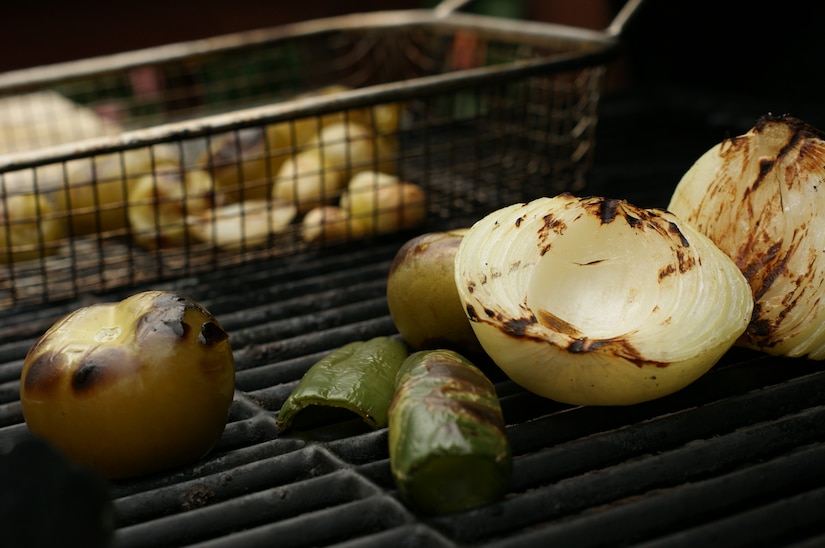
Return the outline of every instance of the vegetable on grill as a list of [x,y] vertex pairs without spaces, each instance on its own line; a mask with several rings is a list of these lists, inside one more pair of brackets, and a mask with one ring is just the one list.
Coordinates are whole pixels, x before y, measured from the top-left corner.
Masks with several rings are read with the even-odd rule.
[[250,199],[205,210],[196,215],[189,216],[186,221],[189,233],[195,241],[206,242],[218,248],[241,250],[266,245],[272,236],[284,232],[297,214],[297,210],[293,203],[273,200]]
[[141,176],[128,190],[128,217],[134,241],[141,246],[151,249],[183,245],[189,242],[187,228],[187,217],[196,215],[209,211],[213,204],[211,196],[214,184],[209,173],[204,170],[193,170],[185,172],[180,168],[167,167],[154,173]]
[[79,309],[59,320],[38,339],[26,356],[21,374],[20,395],[24,419],[32,433],[52,443],[69,458],[93,468],[107,478],[124,478],[157,472],[197,460],[211,450],[223,432],[234,395],[234,361],[227,334],[212,314],[188,297],[165,291],[146,291],[117,302],[96,304]]
[[[210,148],[197,162],[205,169],[210,169],[214,176],[218,201],[221,205],[251,199],[255,200],[267,198],[272,190],[271,180],[296,153],[309,145],[325,127],[350,120],[373,130],[379,138],[378,144],[391,149],[390,145],[383,144],[398,128],[401,106],[397,104],[386,104],[349,111],[340,111],[270,124],[264,128],[247,128],[217,136]],[[297,96],[300,100],[346,92],[350,88],[340,85],[331,85]],[[298,172],[306,175],[308,169],[312,169],[312,158],[308,167],[302,159],[300,170],[291,165],[288,172],[294,176]],[[314,182],[312,177],[306,177],[310,184]],[[310,156],[317,156],[317,146],[314,151]],[[278,192],[288,192],[285,187]]]
[[755,302],[754,314],[745,332],[736,344],[771,354],[825,360],[825,186],[825,140],[820,132],[805,122],[789,116],[764,116],[746,134],[724,140],[703,154],[683,176],[673,194],[668,209],[695,226],[731,257],[748,280]]
[[497,501],[505,495],[509,484],[512,467],[512,456],[500,404],[493,385],[481,371],[463,356],[451,350],[438,349],[415,352],[407,358],[398,373],[395,395],[389,413],[388,435],[391,472],[401,494],[412,507],[423,513],[438,515],[460,511]]
[[313,427],[349,416],[356,415],[373,428],[385,427],[387,423],[387,411],[394,393],[396,373],[408,354],[406,346],[402,341],[391,337],[376,337],[369,340],[351,342],[333,351],[311,367],[304,375],[282,406],[277,419],[278,430],[282,432],[291,428],[302,429]]
[[754,305],[749,286],[734,262],[703,234],[667,211],[636,207],[624,201],[597,197],[580,198],[565,194],[498,209],[473,225],[463,238],[456,256],[456,285],[476,335],[488,354],[514,382],[541,396],[572,405],[628,405],[658,398],[682,389],[708,371],[746,329]]
[[301,223],[302,237],[307,242],[332,242],[357,239],[373,235],[384,234],[413,227],[422,222],[426,216],[426,193],[422,187],[414,183],[403,182],[396,175],[372,170],[361,172],[351,178],[340,198],[338,205],[318,206],[307,212]]
[[426,194],[423,188],[416,184],[400,180],[398,176],[378,171],[363,171],[350,179],[345,190],[340,199],[340,207],[345,210],[350,218],[363,224],[368,234],[384,234],[415,226],[423,221],[426,215]]
[[159,145],[154,147],[131,149],[116,153],[98,155],[94,157],[70,162],[65,189],[62,184],[62,173],[56,175],[58,188],[54,195],[58,209],[69,214],[73,235],[96,234],[102,231],[119,230],[127,227],[129,223],[127,209],[130,194],[141,179],[154,173],[163,178],[163,173],[182,170],[180,153],[174,145]]
[[0,197],[0,264],[36,259],[50,255],[56,252],[66,234],[66,223],[51,200],[40,194],[11,194]]
[[387,302],[394,324],[405,341],[415,350],[449,348],[467,355],[484,355],[467,317],[456,289],[454,270],[455,256],[466,229],[443,232],[425,233],[412,238],[399,248],[391,265],[387,283]]
[[389,160],[396,153],[392,150],[386,150],[370,128],[354,122],[345,123],[341,122],[323,127],[294,157],[287,160],[281,167],[276,176],[272,193],[272,198],[293,201],[302,215],[315,207],[338,201],[341,192],[353,174],[378,167],[389,170],[393,163]]

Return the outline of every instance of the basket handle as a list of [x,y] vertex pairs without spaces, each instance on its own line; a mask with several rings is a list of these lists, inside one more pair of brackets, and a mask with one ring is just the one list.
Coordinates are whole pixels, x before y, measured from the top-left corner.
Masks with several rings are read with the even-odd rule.
[[628,23],[638,11],[644,0],[627,0],[608,26],[605,30],[606,34],[612,37],[619,37],[623,32]]
[[[644,0],[627,0],[608,26],[604,31],[609,37],[619,37],[630,20],[638,10]],[[436,17],[443,18],[448,16],[474,0],[441,0],[434,9]]]
[[465,6],[465,5],[470,3],[474,0],[442,0],[435,6],[434,10],[435,16],[441,18],[446,17]]

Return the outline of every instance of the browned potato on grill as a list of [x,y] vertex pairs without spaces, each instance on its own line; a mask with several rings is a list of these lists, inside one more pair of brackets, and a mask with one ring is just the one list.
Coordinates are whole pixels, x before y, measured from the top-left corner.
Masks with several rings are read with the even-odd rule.
[[[390,158],[395,145],[391,134],[397,130],[400,110],[399,105],[391,104],[359,109],[348,112],[339,111],[324,115],[296,119],[268,125],[264,131],[260,128],[250,128],[228,133],[217,138],[210,150],[198,164],[212,172],[216,183],[219,203],[230,203],[241,200],[266,198],[270,193],[270,180],[277,175],[287,161],[309,143],[316,141],[311,146],[316,149],[319,135],[328,127],[342,125],[348,121],[381,134],[380,145],[383,158]],[[345,91],[350,88],[339,85],[332,85],[299,96],[299,98],[328,95]],[[292,165],[281,175],[294,177],[296,171],[303,174],[303,168]],[[342,141],[341,137],[334,134],[325,137],[325,142]],[[341,156],[340,151],[331,149],[330,154]],[[365,155],[358,151],[354,155],[359,158]],[[306,163],[302,159],[298,164]]]
[[34,150],[72,142],[103,135],[116,135],[122,131],[122,127],[112,120],[101,116],[92,108],[75,102],[58,92],[50,90],[42,90],[18,94],[5,94],[0,100],[0,154]]
[[208,155],[200,161],[199,165],[213,173],[216,189],[217,203],[226,204],[249,199],[262,199],[268,197],[270,190],[270,179],[290,156],[290,152],[303,137],[293,142],[289,133],[276,126],[270,126],[266,131],[256,128],[244,129],[224,135],[217,139]]
[[304,213],[315,207],[333,202],[338,199],[341,190],[346,183],[348,174],[369,165],[373,156],[374,144],[372,134],[366,127],[352,123],[347,124],[339,123],[325,127],[318,136],[307,143],[307,148],[285,163],[278,174],[273,190],[273,198],[291,201],[297,205],[299,212]]
[[259,128],[249,128],[230,133],[218,139],[209,156],[200,163],[214,173],[219,203],[230,203],[250,199],[265,199],[271,193],[271,179],[280,173],[284,176],[295,176],[290,172],[283,172],[293,155],[316,136],[323,126],[323,122],[315,117],[269,125],[264,132]]
[[378,172],[364,171],[352,178],[341,197],[338,205],[319,206],[309,211],[305,216],[302,223],[302,231],[303,239],[308,242],[350,240],[376,234],[384,234],[411,227],[421,223],[426,215],[426,196],[423,188],[415,184],[402,182],[394,175]]
[[0,198],[0,263],[6,263],[34,259],[54,253],[59,246],[55,243],[65,236],[65,223],[63,218],[56,214],[56,206],[42,194],[13,194]]
[[190,217],[187,222],[191,236],[220,248],[235,249],[253,247],[265,244],[271,235],[283,232],[297,215],[297,209],[290,201],[246,200],[203,211],[198,215]]
[[212,206],[213,180],[207,171],[195,170],[185,172],[179,169],[168,169],[141,177],[129,191],[128,214],[134,240],[139,245],[151,249],[185,244],[187,240],[187,216],[200,214]]
[[401,104],[397,103],[389,103],[385,104],[380,104],[354,111],[352,115],[353,120],[375,130],[376,134],[391,134],[397,131],[399,127],[401,115],[403,108]]
[[344,183],[342,174],[325,166],[317,149],[311,149],[300,153],[285,163],[279,172],[272,194],[273,199],[288,201],[295,204],[299,212],[303,213],[322,204],[336,200]]
[[413,183],[402,182],[396,176],[378,172],[366,171],[360,173],[351,179],[345,193],[341,196],[340,205],[351,218],[364,224],[369,232],[384,234],[415,226],[422,222],[426,215],[426,196],[423,188]]
[[126,204],[131,189],[141,178],[155,170],[177,167],[179,161],[172,148],[159,147],[154,150],[144,148],[109,154],[72,162],[65,189],[58,190],[55,195],[58,208],[70,214],[73,235],[91,234],[124,228],[127,224]]
[[301,227],[303,240],[309,243],[328,242],[337,242],[364,237],[369,234],[368,227],[358,220],[351,219],[345,210],[338,206],[332,205],[313,208],[303,218]]

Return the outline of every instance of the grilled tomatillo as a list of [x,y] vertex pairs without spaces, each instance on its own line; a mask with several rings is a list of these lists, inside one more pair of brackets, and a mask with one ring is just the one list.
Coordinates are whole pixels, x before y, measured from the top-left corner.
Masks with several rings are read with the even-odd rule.
[[31,432],[51,442],[73,460],[90,466],[109,479],[130,477],[152,473],[194,461],[212,449],[224,430],[234,393],[234,361],[227,334],[210,312],[189,298],[172,292],[146,291],[117,302],[97,304],[76,310],[58,321],[41,336],[26,356],[21,376],[20,395],[24,418]]
[[470,355],[483,355],[483,351],[467,317],[455,283],[455,258],[458,248],[467,229],[457,229],[445,232],[432,232],[419,235],[406,242],[397,252],[390,269],[387,282],[387,300],[390,313],[398,332],[414,350],[449,348]]

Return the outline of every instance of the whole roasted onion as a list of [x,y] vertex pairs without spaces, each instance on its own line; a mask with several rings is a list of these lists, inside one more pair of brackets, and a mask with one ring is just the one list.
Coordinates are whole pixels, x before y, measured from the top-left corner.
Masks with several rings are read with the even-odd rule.
[[771,354],[825,359],[825,186],[825,143],[818,132],[805,122],[788,116],[765,116],[745,135],[724,140],[702,155],[684,175],[674,192],[668,209],[703,232],[731,257],[749,282],[755,302],[753,318],[737,344]]
[[457,289],[473,328],[485,351],[514,382],[535,393],[564,403],[583,405],[627,405],[658,398],[683,388],[707,372],[743,332],[751,316],[753,302],[747,282],[734,263],[705,236],[667,211],[638,208],[626,202],[598,197],[580,198],[564,194],[499,209],[480,220],[465,234],[456,256],[455,271]]

